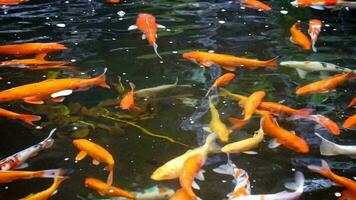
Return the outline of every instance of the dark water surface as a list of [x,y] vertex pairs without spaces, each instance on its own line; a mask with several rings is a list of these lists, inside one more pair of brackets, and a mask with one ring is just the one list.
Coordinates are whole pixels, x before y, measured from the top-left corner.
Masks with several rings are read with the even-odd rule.
[[[168,136],[191,146],[199,146],[205,136],[199,129],[209,123],[210,114],[200,115],[196,111],[207,112],[207,99],[203,97],[212,80],[220,72],[212,69],[206,70],[193,63],[182,59],[181,53],[190,50],[212,50],[216,52],[269,60],[277,55],[283,60],[307,60],[324,61],[355,69],[356,57],[356,11],[342,10],[338,12],[320,11],[307,8],[297,9],[290,6],[288,1],[269,1],[274,11],[266,13],[250,9],[242,9],[237,1],[171,1],[165,0],[143,1],[126,1],[120,4],[112,5],[99,0],[56,1],[34,0],[28,3],[0,10],[0,44],[31,42],[59,42],[70,48],[66,51],[50,54],[50,60],[73,60],[72,64],[87,74],[82,77],[95,76],[101,73],[104,67],[108,68],[108,83],[113,87],[108,90],[97,88],[73,94],[62,103],[48,102],[44,105],[27,105],[21,102],[2,103],[2,107],[16,111],[42,115],[44,130],[36,130],[19,122],[1,119],[0,157],[5,157],[43,140],[52,128],[58,128],[54,147],[30,160],[28,170],[36,170],[58,168],[69,168],[75,170],[70,179],[62,184],[53,199],[69,200],[90,195],[99,198],[95,192],[84,187],[84,178],[92,176],[105,180],[107,175],[103,165],[93,166],[89,157],[75,164],[74,159],[78,151],[72,144],[73,138],[82,136],[106,147],[113,155],[116,162],[114,184],[131,191],[139,191],[157,184],[178,189],[178,181],[157,182],[150,180],[151,173],[160,165],[186,151],[185,147],[145,135],[138,129],[101,117],[84,115],[85,107],[89,109],[108,99],[115,99],[119,94],[115,88],[118,75],[122,77],[124,86],[128,88],[128,81],[135,83],[138,89],[173,83],[178,78],[180,84],[190,84],[193,88],[172,90],[158,98],[149,100],[146,113],[134,116],[110,106],[106,107],[110,116],[120,115],[121,119],[132,121],[153,132]],[[310,107],[340,124],[355,111],[339,112],[355,95],[355,82],[348,82],[330,93],[295,97],[295,88],[320,79],[319,73],[310,73],[306,79],[300,79],[294,69],[280,67],[276,70],[236,70],[237,78],[226,89],[246,95],[258,90],[263,90],[267,93],[266,100],[283,103],[294,108]],[[311,152],[305,156],[282,147],[272,150],[267,148],[269,137],[257,148],[258,155],[232,155],[234,163],[249,173],[253,194],[275,193],[284,190],[283,183],[294,179],[294,170],[302,171],[307,180],[323,178],[309,171],[302,163],[321,158],[319,151],[319,141],[313,134],[316,130],[328,138],[333,138],[324,130],[315,129],[315,123],[303,121],[288,121],[281,118],[280,125],[299,134],[310,144]],[[201,191],[197,193],[201,198],[209,200],[222,199],[234,188],[231,177],[215,174],[210,170],[226,162],[226,155],[220,154],[210,158],[204,167],[207,172],[205,181],[200,183]],[[302,27],[306,33],[308,20],[314,18],[324,20],[326,25],[320,35],[316,53],[304,51],[289,42],[289,29],[297,19],[302,20]],[[154,14],[158,22],[169,29],[159,30],[158,38],[159,51],[164,60],[159,59],[138,31],[127,31],[128,27],[135,23],[136,15],[143,12]],[[0,69],[0,76],[4,77],[0,85],[2,89],[47,79],[43,76],[72,77],[77,75],[64,70],[57,74],[53,72],[25,72],[18,70]],[[45,189],[52,183],[51,179],[33,179],[4,184],[0,188],[0,199],[17,199]],[[336,173],[351,178],[356,175],[356,162],[344,156],[325,157]],[[217,107],[224,121],[232,115],[240,117],[241,110],[236,103],[228,99],[221,98]],[[301,199],[336,199],[335,192],[342,192],[341,188],[334,187],[327,189],[312,189],[302,195]],[[233,134],[232,141],[249,137],[260,127],[257,116],[243,129]],[[355,131],[342,130],[335,142],[355,145]],[[74,131],[72,127],[78,127],[83,132]],[[146,103],[141,100],[136,103],[142,106]],[[287,10],[289,14],[282,14],[280,10]],[[3,61],[13,57],[1,57]],[[85,125],[92,123],[96,128]],[[195,123],[189,123],[190,116]]]

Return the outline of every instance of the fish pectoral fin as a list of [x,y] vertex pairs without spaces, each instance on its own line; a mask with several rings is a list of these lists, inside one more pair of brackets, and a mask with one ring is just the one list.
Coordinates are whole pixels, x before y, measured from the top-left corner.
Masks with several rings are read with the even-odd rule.
[[94,165],[99,165],[100,163],[100,162],[94,159],[92,161],[93,166]]
[[158,24],[157,23],[157,28],[166,29],[166,27],[164,25]]
[[284,182],[284,187],[290,190],[296,191],[297,190],[299,185],[295,182],[286,182],[285,184]]
[[273,149],[278,147],[282,144],[278,143],[279,142],[275,139],[274,139],[270,140],[270,141],[268,145],[268,148]]
[[207,132],[212,133],[212,129],[211,131],[210,127],[203,127],[202,129]]
[[297,72],[300,78],[305,79],[308,72],[304,70],[300,69],[296,69]]
[[311,5],[310,7],[314,9],[320,10],[324,10],[326,9],[322,6],[318,5]]
[[259,154],[255,151],[245,151],[243,152],[242,153],[253,155]]
[[134,30],[139,28],[135,25],[130,25],[132,26],[129,26],[128,30]]
[[292,36],[289,38],[290,42],[291,42],[295,44],[297,43],[293,40]]
[[58,92],[57,92],[50,95],[52,98],[63,97],[63,96],[67,96],[73,93],[73,90],[63,90]]
[[27,97],[23,98],[23,101],[30,104],[43,104],[44,102],[44,101],[35,96],[31,96],[33,97]]
[[45,58],[47,55],[47,53],[42,53],[44,54],[37,54],[35,57],[35,59],[40,60],[45,60]]
[[210,61],[209,61],[204,60],[200,62],[200,64],[206,67],[209,67],[213,65],[213,64],[215,64]]
[[87,152],[83,151],[80,151],[77,155],[75,159],[77,161],[84,159],[87,155]]
[[236,69],[236,67],[228,66],[221,66],[222,68],[228,71],[235,71]]
[[58,97],[56,98],[52,98],[51,101],[58,103],[63,102],[65,98],[66,97]]
[[192,188],[197,189],[195,190],[200,190],[200,186],[194,181],[192,183]]
[[205,179],[204,174],[202,173],[206,172],[204,170],[200,170],[196,176],[195,178],[201,181],[204,181]]
[[146,39],[146,35],[144,34],[142,34],[141,39],[144,40]]
[[14,169],[23,169],[29,167],[29,164],[27,163],[23,163],[20,165],[15,167]]

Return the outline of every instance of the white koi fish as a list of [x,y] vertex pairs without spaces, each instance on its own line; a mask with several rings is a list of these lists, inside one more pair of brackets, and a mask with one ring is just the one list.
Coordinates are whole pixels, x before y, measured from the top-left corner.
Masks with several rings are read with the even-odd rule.
[[327,156],[340,155],[346,155],[353,159],[356,159],[356,145],[340,145],[332,142],[324,138],[320,135],[317,133],[314,134],[316,135],[321,139],[320,150],[321,155]]
[[191,88],[193,86],[189,85],[178,85],[178,77],[175,82],[172,84],[170,84],[162,85],[150,88],[147,88],[135,91],[134,93],[136,97],[143,97],[141,98],[157,96],[157,94],[167,91],[168,91],[177,87],[187,88]]

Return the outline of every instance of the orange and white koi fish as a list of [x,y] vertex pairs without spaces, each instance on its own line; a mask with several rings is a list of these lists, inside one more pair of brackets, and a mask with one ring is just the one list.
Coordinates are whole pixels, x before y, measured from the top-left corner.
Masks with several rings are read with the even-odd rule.
[[65,172],[65,170],[59,169],[51,169],[51,170],[31,171],[0,171],[0,184],[5,183],[9,183],[16,180],[23,179],[42,178],[63,178],[63,176],[62,176]]
[[43,191],[39,192],[35,194],[31,194],[25,197],[20,199],[21,200],[46,200],[48,199],[56,193],[59,186],[64,180],[68,179],[68,177],[63,177],[65,178],[54,178],[53,184],[47,189]]
[[355,78],[356,76],[356,75],[350,72],[351,73],[339,74],[338,74],[332,77],[303,86],[296,90],[296,94],[299,96],[302,95],[318,93],[323,93],[333,89],[342,84],[346,81],[346,80]]
[[354,97],[351,102],[347,105],[345,109],[347,109],[355,106],[356,104],[356,97]]
[[144,13],[140,13],[137,17],[135,25],[131,25],[128,29],[129,30],[139,29],[142,33],[143,31],[142,39],[147,39],[149,43],[154,49],[155,52],[160,59],[162,59],[163,58],[159,55],[157,50],[158,46],[156,42],[157,36],[157,30],[158,28],[162,28],[165,29],[166,27],[162,25],[156,23],[155,17],[150,14]]
[[351,192],[355,195],[356,193],[356,181],[354,181],[345,177],[339,176],[332,172],[328,164],[325,160],[321,160],[321,166],[311,165],[306,166],[312,171],[318,173],[336,183],[337,185],[345,187]]
[[310,7],[319,10],[323,10],[326,8],[331,9],[343,7],[355,8],[356,7],[356,3],[351,1],[345,0],[296,0],[290,3],[296,7]]
[[222,86],[226,85],[232,81],[235,77],[235,74],[233,73],[227,73],[223,75],[218,78],[209,89],[206,94],[205,96],[208,96],[212,89],[221,87]]
[[265,111],[260,111],[257,113],[262,115],[261,126],[264,132],[265,133],[270,136],[275,138],[269,145],[270,148],[275,148],[279,146],[281,144],[286,147],[297,152],[302,153],[308,153],[309,151],[309,147],[305,141],[301,138],[292,133],[287,130],[284,129],[278,125],[269,112]]
[[340,135],[340,131],[339,126],[335,122],[328,118],[322,115],[309,115],[311,116],[303,117],[299,117],[302,118],[307,119],[313,121],[317,123],[321,126],[325,128],[330,132],[335,135]]
[[278,64],[277,63],[278,57],[276,57],[270,60],[265,61],[261,61],[256,59],[251,59],[239,57],[234,56],[225,54],[221,54],[206,52],[195,51],[193,52],[187,52],[183,54],[183,58],[187,59],[200,64],[206,67],[209,67],[215,64],[220,66],[226,70],[230,71],[234,71],[235,69],[240,67],[249,69],[266,68],[272,69],[276,68]]
[[311,19],[313,20],[309,20],[309,26],[308,33],[311,38],[312,44],[312,48],[315,53],[317,51],[315,47],[315,42],[316,44],[317,39],[322,27],[322,22],[320,20],[316,19]]
[[356,128],[356,114],[353,115],[346,119],[343,125],[343,127],[347,129]]
[[120,108],[124,110],[131,110],[135,108],[134,97],[134,92],[135,86],[134,84],[130,82],[131,91],[127,93],[121,101],[120,104]]
[[10,119],[20,120],[30,125],[35,126],[37,125],[33,124],[34,121],[38,121],[41,120],[41,116],[25,114],[21,114],[17,113],[4,109],[0,108],[0,117],[2,117]]
[[314,134],[319,137],[321,139],[320,148],[320,154],[326,156],[344,155],[348,156],[353,159],[356,159],[356,145],[342,145],[334,143],[324,138],[320,135],[317,133]]
[[0,67],[6,67],[23,68],[28,68],[32,65],[64,65],[70,63],[67,61],[49,61],[45,59],[45,58],[47,54],[45,53],[43,54],[37,54],[35,58],[27,59],[17,59],[4,61],[0,62]]
[[246,101],[245,99],[243,103],[244,109],[243,114],[244,112],[244,118],[242,119],[233,118],[229,118],[229,121],[234,124],[232,128],[230,129],[238,129],[245,125],[251,118],[253,115],[255,111],[262,101],[264,97],[267,94],[263,91],[257,91],[250,95]]
[[50,133],[48,137],[46,139],[39,143],[23,150],[19,152],[4,159],[0,160],[0,171],[5,171],[17,168],[24,168],[28,166],[28,165],[29,164],[25,163],[28,159],[38,155],[39,152],[45,149],[48,149],[52,147],[54,141],[52,138],[52,136],[56,129],[53,129]]
[[103,162],[109,165],[105,168],[109,171],[109,175],[107,181],[107,182],[110,186],[113,182],[113,174],[114,166],[115,162],[111,154],[105,149],[99,145],[85,139],[75,139],[77,140],[73,140],[73,143],[80,151],[77,155],[75,159],[77,161],[84,159],[87,155],[93,158],[92,164],[97,165],[98,165],[102,162]]
[[258,9],[265,11],[270,11],[273,9],[270,6],[258,0],[241,0],[241,3],[245,6],[249,8]]
[[212,133],[210,134],[209,134],[204,145],[194,149],[190,150],[189,150],[183,154],[167,162],[156,170],[155,170],[151,176],[151,179],[158,181],[175,179],[179,177],[179,173],[181,170],[185,161],[190,157],[194,155],[202,155],[203,159],[206,160],[208,154],[211,154],[220,152],[220,149],[215,142],[217,137],[216,134]]
[[262,128],[261,127],[253,137],[249,138],[236,142],[225,145],[221,150],[222,152],[227,153],[243,153],[252,154],[256,154],[258,153],[250,150],[254,148],[255,148],[262,142],[264,137],[264,133]]
[[5,102],[17,100],[22,100],[27,103],[36,104],[43,104],[44,100],[48,99],[55,102],[62,102],[66,96],[70,95],[74,91],[82,91],[87,90],[91,87],[96,85],[105,88],[110,88],[110,86],[106,84],[105,80],[105,76],[106,68],[104,73],[97,77],[89,79],[70,78],[62,79],[50,79],[36,83],[28,84],[20,86],[5,90],[0,92],[0,102]]
[[117,187],[111,186],[111,184],[109,184],[109,185],[97,179],[93,178],[86,178],[85,181],[85,186],[92,189],[96,190],[101,196],[116,197],[124,197],[130,199],[136,199],[135,195],[130,192],[127,191],[119,188]]
[[13,55],[20,56],[24,55],[41,54],[45,54],[50,52],[61,51],[65,50],[68,48],[63,45],[58,43],[24,43],[22,44],[4,45],[0,46],[0,54]]
[[311,48],[311,44],[307,36],[302,32],[301,31],[300,25],[300,21],[297,21],[290,29],[291,36],[290,39],[291,42],[301,47],[305,50],[310,50]]
[[177,190],[174,194],[169,200],[197,200],[197,198],[195,197],[190,196],[183,188],[181,188]]
[[0,0],[0,5],[5,6],[16,5],[22,3],[28,2],[30,0]]

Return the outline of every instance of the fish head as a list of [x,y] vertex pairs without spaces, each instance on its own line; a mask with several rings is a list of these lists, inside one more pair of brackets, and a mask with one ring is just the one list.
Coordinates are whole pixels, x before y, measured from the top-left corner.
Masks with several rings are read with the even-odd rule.
[[151,179],[157,181],[165,180],[169,180],[177,178],[179,175],[179,170],[174,170],[172,167],[168,166],[162,166],[155,171],[153,173],[151,176]]
[[200,57],[198,53],[199,52],[187,52],[182,54],[183,58],[190,60],[194,62],[197,62],[201,59],[199,59]]
[[79,149],[83,149],[81,147],[85,146],[85,144],[87,140],[85,139],[74,139],[76,140],[72,140],[74,141],[72,142],[74,146],[78,148]]

